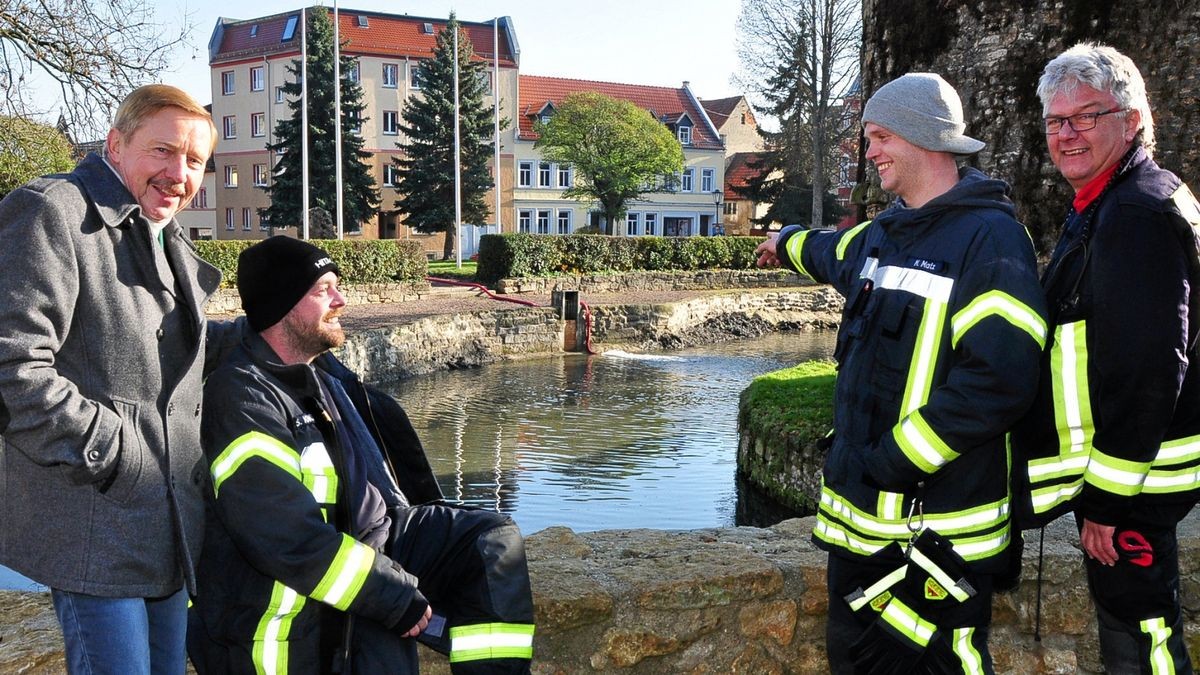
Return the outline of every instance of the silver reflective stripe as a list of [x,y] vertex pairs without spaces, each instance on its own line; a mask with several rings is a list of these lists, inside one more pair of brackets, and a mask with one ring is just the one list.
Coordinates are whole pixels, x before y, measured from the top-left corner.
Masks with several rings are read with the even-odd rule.
[[948,303],[954,286],[954,281],[950,278],[937,275],[921,270],[892,266],[888,266],[877,269],[871,277],[875,283],[876,287],[909,292],[922,297],[942,303]]

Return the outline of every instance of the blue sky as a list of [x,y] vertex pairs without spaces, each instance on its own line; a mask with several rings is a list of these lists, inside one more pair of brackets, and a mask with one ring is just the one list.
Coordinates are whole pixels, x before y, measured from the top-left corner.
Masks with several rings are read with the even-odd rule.
[[[577,0],[513,0],[505,3],[492,0],[406,0],[401,2],[378,0],[353,0],[338,3],[340,8],[378,11],[428,17],[445,17],[453,9],[461,20],[490,21],[495,15],[512,17],[521,51],[521,73],[664,86],[680,86],[685,79],[700,98],[718,98],[738,93],[729,79],[737,67],[735,23],[741,6],[740,0],[693,0],[687,3],[662,3],[643,0],[608,0],[604,2],[584,2]],[[256,2],[225,0],[159,0],[154,3],[159,24],[178,24],[185,15],[193,27],[189,45],[177,52],[177,67],[161,76],[162,81],[185,88],[202,103],[211,102],[206,46],[219,16],[246,19],[295,9],[306,4],[298,0],[260,0]],[[332,0],[322,3],[332,8]],[[44,95],[53,93],[48,86]]]

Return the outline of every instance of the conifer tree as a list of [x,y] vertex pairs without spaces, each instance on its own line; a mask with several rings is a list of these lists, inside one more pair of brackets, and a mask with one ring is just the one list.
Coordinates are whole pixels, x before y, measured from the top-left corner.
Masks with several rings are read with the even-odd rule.
[[[309,174],[310,208],[322,209],[331,214],[337,214],[337,194],[335,160],[335,129],[333,75],[333,23],[328,11],[322,7],[313,7],[308,18],[307,42],[308,72]],[[363,150],[365,140],[354,130],[367,121],[362,89],[358,83],[351,80],[351,70],[357,66],[354,58],[342,56],[341,65],[343,225],[346,232],[360,232],[361,225],[373,215],[379,203],[379,193],[369,167],[365,162],[373,155]],[[275,167],[272,182],[265,189],[271,199],[271,207],[259,211],[273,227],[301,226],[302,218],[301,106],[300,63],[297,59],[287,69],[293,76],[283,85],[292,114],[291,118],[281,119],[276,126],[276,143],[266,145],[269,150],[282,153]]]
[[[459,116],[462,216],[463,223],[483,224],[493,219],[487,201],[487,194],[494,184],[489,167],[493,151],[493,111],[484,101],[487,86],[486,63],[475,59],[471,41],[452,12],[446,27],[438,35],[433,57],[419,63],[418,74],[421,92],[406,99],[399,131],[405,136],[397,145],[405,154],[394,161],[399,168],[396,189],[400,196],[394,205],[407,217],[405,223],[423,233],[448,232],[443,253],[447,259],[453,255],[455,218],[454,188],[454,34],[458,31]],[[502,128],[507,126],[508,120],[502,120]]]

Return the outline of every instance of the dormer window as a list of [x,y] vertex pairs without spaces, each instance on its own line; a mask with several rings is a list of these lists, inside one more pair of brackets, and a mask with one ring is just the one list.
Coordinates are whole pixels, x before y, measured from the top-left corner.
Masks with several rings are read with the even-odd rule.
[[433,34],[433,24],[427,22],[422,24],[422,32],[426,34]]
[[293,16],[288,18],[281,38],[281,42],[286,42],[292,40],[294,37],[299,20],[299,16]]
[[537,119],[543,124],[548,123],[555,111],[555,107],[551,102],[547,101],[543,107],[536,115]]
[[692,128],[689,126],[679,126],[677,130],[678,138],[681,144],[685,146],[691,145],[692,139]]
[[258,32],[259,24],[255,24],[251,26],[250,33],[250,37],[256,37]]
[[356,23],[357,27],[362,28],[369,28],[369,21],[367,16],[363,15],[358,15],[356,18]]

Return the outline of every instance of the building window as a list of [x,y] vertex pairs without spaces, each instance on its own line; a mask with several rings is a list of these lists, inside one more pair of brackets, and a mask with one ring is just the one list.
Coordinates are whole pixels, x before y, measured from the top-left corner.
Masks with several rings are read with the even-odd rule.
[[678,137],[681,144],[686,146],[691,145],[692,139],[692,128],[689,126],[680,126],[678,129]]
[[531,232],[532,210],[523,209],[518,212],[518,232],[528,233]]
[[361,135],[362,127],[361,118],[358,113],[351,112],[347,112],[346,115],[349,119],[351,133],[357,135]]
[[384,186],[395,187],[399,182],[399,167],[389,161],[383,168],[383,182]]
[[526,161],[519,162],[518,179],[518,187],[532,187],[532,162]]
[[479,82],[484,94],[488,94],[492,93],[492,73],[486,71],[482,71],[478,73]]
[[383,134],[388,135],[398,135],[398,111],[383,111],[382,118],[382,122]]
[[236,116],[231,115],[223,117],[223,137],[226,139],[234,139],[237,137],[236,122]]
[[413,89],[421,89],[421,80],[419,63],[414,62],[409,62],[409,86]]
[[265,119],[265,113],[253,113],[251,116],[251,133],[252,137],[261,137],[265,136],[265,130],[266,126]]
[[266,164],[255,164],[253,166],[254,186],[266,186],[268,182],[268,173]]
[[551,209],[539,209],[537,212],[537,234],[549,234],[550,230]]
[[278,104],[284,103],[286,99],[285,91],[283,86],[276,86],[275,89],[275,103]]
[[560,189],[566,189],[570,188],[572,184],[571,177],[571,171],[569,166],[559,165],[557,169],[557,178],[558,176],[557,184]]
[[264,69],[261,65],[250,69],[250,87],[251,91],[263,91],[265,88]]
[[232,231],[234,228],[234,208],[225,208],[225,220],[226,230]]
[[221,73],[222,89],[222,94],[227,96],[235,94],[235,75],[234,71],[225,71]]
[[265,232],[270,230],[270,223],[268,214],[265,212],[260,212],[260,230]]
[[252,223],[252,209],[248,207],[244,207],[242,210],[242,225],[244,231],[250,231]]
[[715,189],[715,173],[714,169],[706,168],[701,170],[701,191],[705,193],[712,193]]
[[636,212],[628,212],[626,218],[626,234],[629,236],[637,236],[639,233],[639,214]]
[[540,162],[538,169],[538,188],[547,188],[551,187],[551,164],[547,162]]
[[238,188],[238,168],[234,165],[227,165],[225,168],[225,187],[230,188]]
[[723,206],[723,211],[724,215],[731,215],[736,216],[738,212],[738,201],[726,201]]
[[657,225],[658,213],[644,213],[644,234],[651,236],[657,235]]
[[572,211],[569,209],[559,209],[557,212],[557,234],[563,235],[570,234],[571,230],[571,225]]
[[299,19],[299,15],[289,17],[286,24],[281,38],[281,42],[285,42],[290,40],[294,37]]
[[384,63],[382,66],[382,86],[386,88],[398,88],[398,64],[394,63]]
[[207,190],[205,187],[201,187],[192,201],[189,208],[198,209],[202,209],[207,207]]
[[360,82],[360,68],[358,60],[355,58],[346,70],[345,75],[348,81],[355,83]]
[[695,168],[687,168],[682,174],[680,182],[680,191],[685,192],[693,192],[694,184]]

